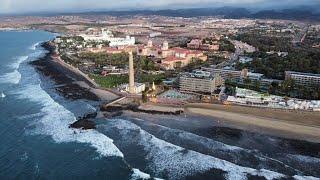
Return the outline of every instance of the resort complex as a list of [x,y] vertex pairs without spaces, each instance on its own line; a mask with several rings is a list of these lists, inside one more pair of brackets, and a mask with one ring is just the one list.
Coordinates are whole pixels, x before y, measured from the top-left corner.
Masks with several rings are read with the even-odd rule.
[[123,0],[119,1],[97,0],[66,0],[44,1],[0,0],[0,176],[0,180],[74,179],[93,180],[285,180],[320,180],[320,0],[246,0],[242,1],[232,0]]
[[[138,32],[126,34],[122,31],[115,33],[104,28],[89,28],[76,35],[70,35],[58,37],[53,41],[56,51],[64,61],[77,67],[98,83],[107,88],[111,88],[122,93],[137,94],[143,95],[146,101],[161,103],[163,98],[162,94],[169,90],[193,96],[192,98],[184,99],[185,103],[190,99],[194,102],[216,103],[258,107],[318,111],[320,106],[319,98],[304,98],[300,87],[319,87],[319,74],[304,73],[289,71],[283,71],[283,78],[273,78],[267,74],[255,70],[249,66],[259,60],[253,54],[257,53],[258,48],[239,40],[230,40],[229,35],[213,33],[200,37],[192,36],[183,45],[175,43],[183,37],[174,38],[162,31],[158,33],[150,32],[150,35],[146,38],[140,34],[145,32],[141,31],[138,36],[133,36]],[[266,51],[266,56],[275,56],[278,58],[287,58],[289,53]],[[172,100],[181,101],[177,96],[168,97]],[[319,96],[319,92],[314,92],[315,96]],[[134,25],[125,28],[132,29]],[[119,38],[113,35],[118,34]],[[247,93],[239,92],[240,90]]]

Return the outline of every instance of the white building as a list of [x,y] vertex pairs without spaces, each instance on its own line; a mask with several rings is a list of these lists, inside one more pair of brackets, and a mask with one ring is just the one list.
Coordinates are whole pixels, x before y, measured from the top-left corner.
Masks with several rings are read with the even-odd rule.
[[247,63],[253,61],[253,58],[252,58],[245,56],[240,56],[239,58],[239,62],[245,64],[243,63]]
[[114,36],[111,31],[103,29],[101,35],[89,35],[85,34],[79,35],[84,38],[85,41],[98,41],[96,42],[108,41],[110,42],[109,46],[114,47],[119,46],[134,45],[135,43],[135,39],[134,37],[126,36],[126,38],[120,38],[114,37]]
[[154,33],[150,33],[149,37],[152,38],[159,36],[163,35],[162,34],[161,32],[152,32]]
[[189,73],[182,75],[179,79],[179,83],[180,91],[189,92],[191,92],[203,94],[207,94],[212,93],[225,83],[224,82],[224,81],[219,74],[215,74],[207,76],[206,72],[202,72],[198,71],[194,73]]
[[[141,94],[144,90],[145,92],[145,84],[141,83],[135,83],[135,87],[134,88],[135,94]],[[122,91],[129,92],[129,84],[124,84],[119,87]]]
[[320,85],[320,74],[305,73],[290,71],[286,71],[285,74],[285,79],[287,80],[292,79],[294,80],[296,84],[300,85],[305,86]]

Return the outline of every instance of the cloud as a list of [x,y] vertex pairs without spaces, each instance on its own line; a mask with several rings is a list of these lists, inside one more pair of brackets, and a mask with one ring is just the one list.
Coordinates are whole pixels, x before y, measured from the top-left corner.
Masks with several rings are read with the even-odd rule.
[[314,3],[319,3],[320,0],[281,0],[283,1],[275,0],[155,0],[111,0],[0,0],[0,13],[16,13],[33,12],[56,11],[73,11],[96,10],[107,10],[130,9],[145,9],[149,8],[153,9],[170,8],[198,7],[216,7],[232,5],[253,6],[260,6],[264,5],[269,6],[274,6],[288,4],[295,4],[306,5]]

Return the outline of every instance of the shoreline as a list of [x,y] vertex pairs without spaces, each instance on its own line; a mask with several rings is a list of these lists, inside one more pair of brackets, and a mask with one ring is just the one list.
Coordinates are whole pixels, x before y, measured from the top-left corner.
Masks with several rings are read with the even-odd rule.
[[[219,119],[219,123],[225,124],[233,128],[255,132],[269,135],[282,137],[292,139],[310,141],[308,142],[320,143],[320,114],[313,113],[309,112],[293,112],[291,111],[285,112],[268,109],[269,110],[249,107],[230,106],[226,106],[213,104],[190,104],[186,105],[185,109],[187,113],[196,114]],[[311,119],[304,120],[307,118],[315,118]]]
[[[316,143],[320,143],[320,120],[317,120],[320,116],[319,114],[308,112],[295,112],[289,111],[285,112],[271,109],[262,109],[251,107],[229,106],[210,104],[187,104],[184,110],[186,114],[190,113],[196,115],[200,115],[219,119],[214,121],[222,122],[231,127],[237,129],[256,132],[269,135],[293,139],[309,141]],[[58,87],[55,87],[57,91],[67,98],[76,99],[87,99],[101,102],[101,106],[105,102],[109,102],[120,98],[120,96],[111,92],[100,88],[90,79],[76,68],[64,62],[58,57],[53,55],[53,48],[46,41],[40,45],[49,52],[44,57],[30,63],[45,76],[51,78],[57,83]],[[158,105],[147,105],[143,104],[143,109],[132,110],[132,112],[142,112],[152,114],[157,114],[180,115],[182,111],[164,113],[161,111],[157,111]],[[106,114],[104,117],[112,117],[120,115],[123,108],[117,109],[113,109],[111,108],[109,112],[102,109],[97,111]],[[298,117],[306,121],[297,121]],[[168,109],[168,107],[164,105],[164,109]]]
[[77,69],[66,63],[54,56],[54,50],[52,46],[47,42],[43,42],[40,46],[49,52],[47,52],[44,57],[40,58],[36,60],[29,63],[36,68],[36,70],[46,77],[48,77],[53,80],[56,84],[56,90],[65,97],[69,99],[86,99],[96,101],[101,101],[108,102],[117,99],[119,96],[113,93],[101,89],[90,79]]

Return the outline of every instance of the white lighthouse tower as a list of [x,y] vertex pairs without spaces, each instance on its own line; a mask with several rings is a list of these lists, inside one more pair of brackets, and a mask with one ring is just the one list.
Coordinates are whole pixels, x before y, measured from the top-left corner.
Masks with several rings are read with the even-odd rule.
[[131,52],[129,52],[129,92],[130,94],[134,94],[136,93],[135,90],[134,75],[134,70],[133,57],[133,53]]

